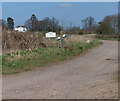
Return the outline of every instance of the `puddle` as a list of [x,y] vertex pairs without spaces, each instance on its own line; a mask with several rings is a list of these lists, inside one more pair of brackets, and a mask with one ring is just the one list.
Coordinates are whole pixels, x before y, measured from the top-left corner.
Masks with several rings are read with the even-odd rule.
[[113,60],[111,58],[107,58],[106,60]]

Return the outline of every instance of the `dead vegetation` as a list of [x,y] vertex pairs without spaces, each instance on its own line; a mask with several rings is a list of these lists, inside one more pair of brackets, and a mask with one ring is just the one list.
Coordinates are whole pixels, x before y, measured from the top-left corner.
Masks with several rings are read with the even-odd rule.
[[15,52],[21,50],[30,49],[34,49],[43,47],[47,47],[46,46],[43,42],[42,44],[42,36],[39,32],[39,34],[37,33],[33,33],[29,32],[23,33],[12,31],[3,31],[2,40],[2,45],[3,53],[10,52]]
[[[44,37],[45,36],[45,32],[26,32],[24,33],[12,31],[6,31],[4,30],[2,34],[2,49],[3,53],[8,53],[20,51],[23,50],[27,50],[25,49],[30,50],[40,48],[51,47],[55,47],[60,48],[61,46],[61,41],[57,41],[56,38],[50,38],[52,39]],[[71,42],[77,41],[82,42],[88,40],[92,40],[94,39],[94,35],[70,35],[65,39],[65,43],[66,45],[70,43]],[[56,36],[61,36],[60,34]]]

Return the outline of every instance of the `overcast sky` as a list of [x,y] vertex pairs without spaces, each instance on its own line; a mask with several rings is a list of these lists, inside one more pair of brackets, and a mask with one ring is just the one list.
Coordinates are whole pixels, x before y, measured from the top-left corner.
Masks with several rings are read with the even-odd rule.
[[8,16],[9,17],[12,17],[14,19],[15,25],[15,26],[19,25],[23,25],[26,20],[30,18],[32,14],[35,14],[38,19],[38,20],[42,20],[43,18],[48,17],[52,18],[53,17],[57,18],[61,23],[67,26],[68,25],[71,23],[74,25],[79,26],[81,26],[81,20],[85,19],[86,17],[91,16],[95,18],[96,22],[98,22],[102,20],[105,16],[110,15],[117,14],[118,12],[118,3],[116,2],[3,2],[2,5],[2,18],[6,20]]

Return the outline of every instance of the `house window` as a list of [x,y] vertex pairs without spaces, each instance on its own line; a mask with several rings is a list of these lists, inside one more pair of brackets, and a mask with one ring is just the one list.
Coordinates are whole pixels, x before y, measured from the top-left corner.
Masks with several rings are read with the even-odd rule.
[[24,31],[26,31],[24,27],[23,30]]

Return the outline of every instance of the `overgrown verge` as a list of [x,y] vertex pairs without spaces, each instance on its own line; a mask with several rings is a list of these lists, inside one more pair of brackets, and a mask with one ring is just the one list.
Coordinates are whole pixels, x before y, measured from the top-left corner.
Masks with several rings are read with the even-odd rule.
[[3,31],[2,36],[2,52],[4,53],[15,52],[17,51],[29,49],[42,48],[46,47],[45,43],[44,45],[42,38],[43,40],[43,35],[40,31],[39,33],[35,32],[24,32],[26,33],[11,31]]
[[47,65],[50,63],[56,62],[58,61],[62,61],[67,59],[71,57],[72,56],[78,55],[97,45],[102,43],[102,42],[98,40],[94,40],[89,43],[74,42],[70,42],[70,43],[66,45],[64,50],[54,47],[44,48],[40,48],[32,50],[27,50],[16,52],[11,54],[11,53],[4,54],[2,57],[2,73],[5,74],[20,73],[18,72],[26,71],[30,70],[36,67],[39,67]]
[[120,41],[120,38],[102,38],[102,40],[107,40],[116,41]]
[[106,35],[97,35],[96,38],[103,40],[111,40],[116,41],[120,41],[120,35],[110,34],[112,35],[108,35],[104,34]]

